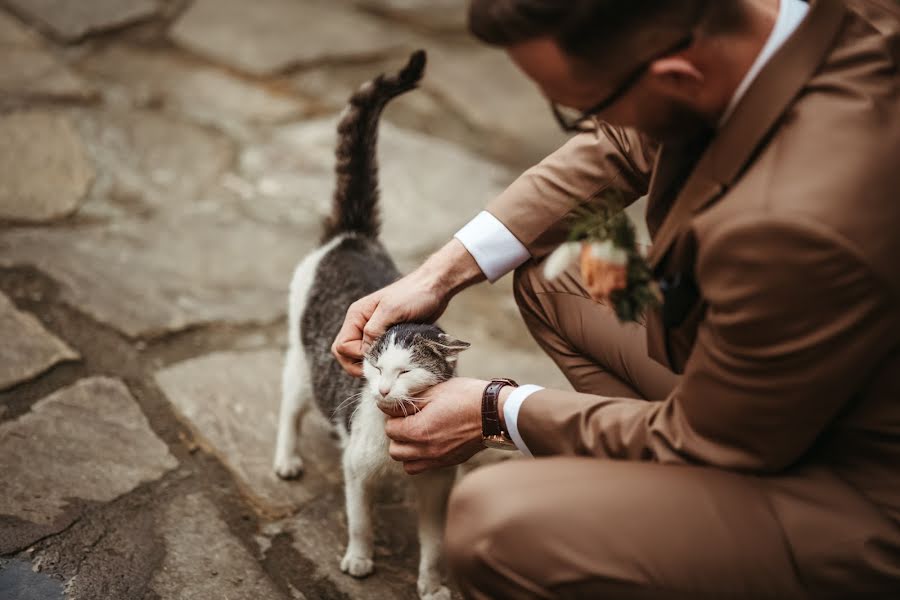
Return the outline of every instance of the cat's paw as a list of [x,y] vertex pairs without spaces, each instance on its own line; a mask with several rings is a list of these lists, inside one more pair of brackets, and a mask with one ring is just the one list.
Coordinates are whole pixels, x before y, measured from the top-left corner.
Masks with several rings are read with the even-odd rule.
[[278,477],[286,480],[299,478],[303,473],[303,461],[301,457],[294,455],[285,458],[281,457],[277,459],[274,465],[274,470]]
[[452,600],[452,595],[450,590],[445,586],[441,586],[436,589],[431,591],[423,591],[420,586],[419,593],[420,600]]
[[357,578],[363,578],[373,573],[374,569],[374,564],[372,559],[361,556],[346,554],[340,563],[341,571]]

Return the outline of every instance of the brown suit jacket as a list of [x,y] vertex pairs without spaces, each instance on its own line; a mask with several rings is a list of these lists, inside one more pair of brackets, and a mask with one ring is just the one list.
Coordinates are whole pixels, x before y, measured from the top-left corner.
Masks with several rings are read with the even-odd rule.
[[[648,222],[654,243],[649,258],[659,277],[678,277],[680,298],[648,316],[647,333],[651,356],[684,376],[680,384],[663,403],[545,390],[528,399],[519,415],[518,428],[534,455],[568,454],[710,466],[768,476],[772,504],[807,580],[828,585],[862,562],[872,585],[900,583],[900,74],[900,7],[890,0],[815,0],[805,21],[759,76],[732,116],[699,154],[689,148],[658,147],[635,133],[601,124],[596,134],[581,134],[519,179],[488,207],[538,259],[562,238],[566,218],[577,203],[594,201],[612,187],[633,200],[649,191]],[[847,516],[845,524],[822,528],[815,511]]]

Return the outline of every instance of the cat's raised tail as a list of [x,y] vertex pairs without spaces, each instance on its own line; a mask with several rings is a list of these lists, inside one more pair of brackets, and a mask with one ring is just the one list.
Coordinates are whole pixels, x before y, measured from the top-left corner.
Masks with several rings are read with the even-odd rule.
[[376,153],[379,118],[385,106],[391,99],[417,87],[423,75],[426,63],[426,54],[424,50],[418,50],[412,54],[406,66],[397,73],[390,75],[384,74],[366,83],[351,97],[338,126],[338,143],[336,151],[336,184],[331,215],[324,222],[323,243],[343,233],[350,233],[373,238],[377,237],[380,229],[378,175],[378,166]]

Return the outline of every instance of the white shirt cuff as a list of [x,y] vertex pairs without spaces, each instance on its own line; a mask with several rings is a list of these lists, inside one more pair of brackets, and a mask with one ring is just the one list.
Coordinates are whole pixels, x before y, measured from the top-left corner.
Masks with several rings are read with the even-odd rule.
[[523,385],[513,390],[505,402],[503,411],[506,428],[511,438],[519,450],[527,457],[534,457],[522,438],[518,428],[517,421],[520,409],[523,403],[531,394],[544,389],[543,387],[535,385]]
[[459,240],[473,257],[488,280],[493,283],[528,260],[531,256],[526,248],[509,230],[504,224],[487,211],[483,211],[456,233],[454,237]]

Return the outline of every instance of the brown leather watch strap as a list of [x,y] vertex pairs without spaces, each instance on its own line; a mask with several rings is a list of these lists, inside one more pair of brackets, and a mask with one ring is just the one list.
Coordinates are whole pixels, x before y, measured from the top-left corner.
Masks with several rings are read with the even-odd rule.
[[499,394],[503,387],[509,386],[518,387],[517,383],[510,379],[497,378],[491,381],[486,387],[483,393],[482,402],[482,432],[484,440],[500,436],[508,437],[501,424],[498,407],[499,401]]

